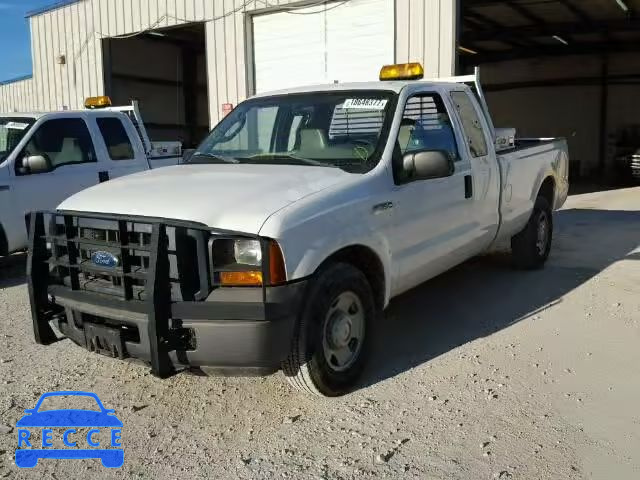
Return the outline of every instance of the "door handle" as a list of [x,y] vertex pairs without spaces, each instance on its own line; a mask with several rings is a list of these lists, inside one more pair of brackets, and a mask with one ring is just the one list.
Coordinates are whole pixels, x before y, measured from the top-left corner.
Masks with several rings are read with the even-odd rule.
[[99,172],[98,173],[98,178],[100,184],[109,180],[109,172],[107,171],[101,171]]
[[374,215],[382,213],[386,211],[393,210],[394,206],[393,202],[384,202],[373,206],[372,210]]
[[465,190],[465,199],[469,199],[473,197],[473,185],[472,176],[467,174],[464,178]]

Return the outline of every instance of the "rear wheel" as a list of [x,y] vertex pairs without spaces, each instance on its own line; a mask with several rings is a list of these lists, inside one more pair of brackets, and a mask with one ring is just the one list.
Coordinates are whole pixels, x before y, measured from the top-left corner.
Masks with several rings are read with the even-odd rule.
[[553,220],[551,208],[548,201],[543,197],[538,197],[535,203],[533,212],[527,224],[523,230],[512,238],[511,242],[513,261],[516,267],[522,269],[534,269],[541,268],[547,260],[551,248],[553,232]]
[[363,273],[351,265],[343,263],[337,263],[325,267],[312,281],[304,310],[296,328],[290,354],[283,364],[283,370],[289,381],[294,387],[306,393],[323,396],[336,396],[344,394],[352,387],[362,371],[368,354],[376,310],[372,289]]

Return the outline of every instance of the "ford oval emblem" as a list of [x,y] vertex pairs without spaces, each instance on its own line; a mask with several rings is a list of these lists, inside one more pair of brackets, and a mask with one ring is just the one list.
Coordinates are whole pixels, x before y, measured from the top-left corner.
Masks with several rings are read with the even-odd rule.
[[114,268],[118,266],[119,262],[118,257],[108,252],[102,251],[97,251],[92,253],[91,258],[92,263],[98,266],[103,267]]

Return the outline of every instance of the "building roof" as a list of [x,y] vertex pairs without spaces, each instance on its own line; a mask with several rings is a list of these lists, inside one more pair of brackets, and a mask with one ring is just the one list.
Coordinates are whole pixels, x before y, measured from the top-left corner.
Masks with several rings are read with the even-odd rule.
[[31,10],[26,13],[25,18],[27,18],[42,14],[69,5],[80,2],[82,0],[60,0],[54,3],[51,3],[42,7]]
[[29,74],[25,75],[22,75],[22,76],[9,79],[5,80],[0,80],[0,86],[2,86],[33,78],[33,74]]

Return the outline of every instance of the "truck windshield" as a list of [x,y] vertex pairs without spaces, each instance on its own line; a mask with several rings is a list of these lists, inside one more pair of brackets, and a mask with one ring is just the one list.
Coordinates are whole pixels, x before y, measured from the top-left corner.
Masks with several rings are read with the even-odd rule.
[[268,97],[249,100],[241,104],[219,123],[191,157],[188,163],[243,163],[304,165],[337,167],[353,173],[365,173],[373,168],[379,161],[385,146],[396,103],[396,93],[384,91],[359,91],[315,92]]
[[0,162],[4,161],[18,144],[35,122],[35,118],[21,117],[0,117]]

